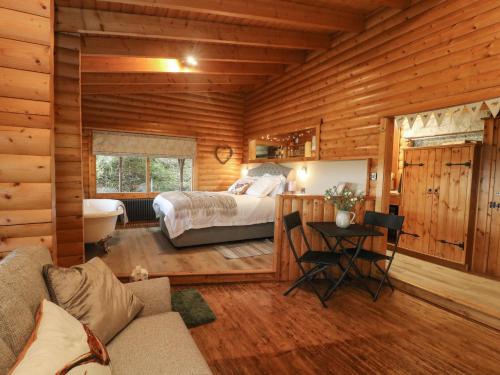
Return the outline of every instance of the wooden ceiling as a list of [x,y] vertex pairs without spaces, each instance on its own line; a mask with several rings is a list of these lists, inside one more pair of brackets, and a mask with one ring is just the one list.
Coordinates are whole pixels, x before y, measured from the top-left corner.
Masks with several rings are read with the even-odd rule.
[[[60,32],[81,33],[82,37],[82,94],[112,94],[228,91],[233,92],[246,92],[263,83],[270,77],[283,73],[288,66],[303,63],[310,51],[328,49],[334,36],[344,32],[359,32],[364,29],[366,17],[383,7],[403,8],[409,5],[408,0],[252,0],[56,0],[57,8],[56,30]],[[188,56],[194,56],[198,62],[197,66],[189,65],[186,60]]]

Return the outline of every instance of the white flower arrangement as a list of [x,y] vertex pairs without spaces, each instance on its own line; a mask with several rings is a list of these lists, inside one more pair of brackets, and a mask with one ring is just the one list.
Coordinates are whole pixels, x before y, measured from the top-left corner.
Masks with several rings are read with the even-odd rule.
[[346,186],[339,190],[337,186],[333,186],[332,188],[327,189],[324,195],[325,201],[329,202],[337,207],[338,210],[345,211],[352,211],[356,204],[363,202],[365,198],[363,194],[357,194],[356,191]]

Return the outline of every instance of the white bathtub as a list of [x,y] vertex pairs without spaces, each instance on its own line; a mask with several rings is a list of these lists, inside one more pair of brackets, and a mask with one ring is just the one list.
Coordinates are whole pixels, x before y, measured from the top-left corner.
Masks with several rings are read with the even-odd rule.
[[124,213],[123,205],[122,201],[110,199],[84,199],[83,204],[84,228],[84,243],[96,243],[100,241],[103,241],[110,237],[115,229],[118,216]]

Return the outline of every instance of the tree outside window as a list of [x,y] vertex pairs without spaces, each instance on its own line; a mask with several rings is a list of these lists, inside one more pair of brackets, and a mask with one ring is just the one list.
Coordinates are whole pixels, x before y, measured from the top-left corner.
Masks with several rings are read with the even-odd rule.
[[[187,191],[192,189],[192,159],[164,158],[149,158],[149,162],[147,157],[133,156],[122,156],[96,155],[96,193],[150,192],[170,191],[181,190]],[[150,185],[147,184],[147,178],[148,174],[150,178]]]

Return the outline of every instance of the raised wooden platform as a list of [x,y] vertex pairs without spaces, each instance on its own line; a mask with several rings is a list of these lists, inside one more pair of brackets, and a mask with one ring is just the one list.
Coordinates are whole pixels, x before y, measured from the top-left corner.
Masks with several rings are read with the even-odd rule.
[[500,281],[493,280],[435,264],[398,253],[396,256],[391,269],[391,275],[394,285],[401,290],[472,320],[479,322],[496,329],[500,331]]

